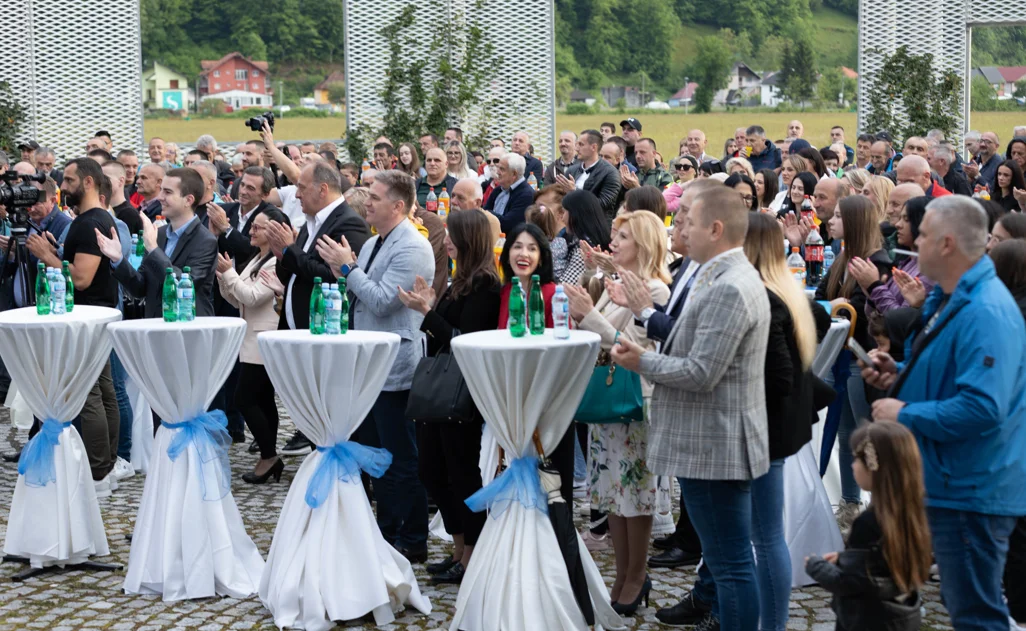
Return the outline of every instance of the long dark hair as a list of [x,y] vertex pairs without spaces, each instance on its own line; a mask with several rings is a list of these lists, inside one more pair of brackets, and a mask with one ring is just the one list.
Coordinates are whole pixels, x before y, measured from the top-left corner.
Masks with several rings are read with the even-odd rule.
[[762,174],[765,182],[763,197],[758,200],[758,204],[760,208],[768,208],[778,193],[779,191],[778,176],[774,169],[763,169],[758,171],[756,175]]
[[494,255],[490,223],[482,212],[455,212],[448,217],[447,228],[449,236],[458,253],[455,277],[446,293],[453,299],[469,294],[479,279],[489,280],[494,286],[500,283],[494,260]]
[[920,225],[925,216],[926,208],[928,204],[932,201],[932,198],[924,195],[910,198],[906,201],[905,210],[910,226],[913,242],[918,238]]
[[992,195],[993,200],[1001,203],[1004,198],[1001,188],[997,183],[997,174],[1004,166],[1010,170],[1012,175],[1009,187],[1009,197],[1013,196],[1014,189],[1026,190],[1026,182],[1022,170],[1018,164],[1014,159],[1006,159],[998,166],[998,170],[995,171],[994,188]]
[[798,151],[798,155],[803,157],[810,162],[810,166],[814,169],[817,178],[821,178],[826,175],[827,169],[825,162],[820,152],[810,147],[806,147]]
[[536,225],[528,223],[521,223],[508,234],[500,257],[500,265],[503,272],[503,276],[509,284],[516,275],[510,263],[510,251],[513,244],[522,233],[527,232],[537,243],[539,250],[539,262],[534,274],[538,275],[542,284],[554,282],[554,275],[551,250],[549,242],[542,230]]
[[744,184],[750,187],[753,198],[749,206],[749,211],[754,211],[758,210],[758,195],[754,181],[742,172],[736,172],[728,177],[724,182],[724,185],[734,190],[738,184]]
[[788,187],[780,209],[781,214],[790,211],[795,211],[796,213],[800,211],[800,205],[796,205],[791,198],[791,188],[796,178],[803,183],[804,195],[813,197],[818,180],[815,174],[805,171],[795,174],[794,178]]
[[844,274],[852,257],[868,258],[883,247],[883,239],[872,202],[864,196],[850,196],[840,200],[838,205],[843,226],[845,247],[828,273],[826,299],[831,300],[839,297],[850,298],[856,286],[854,274]]
[[569,245],[571,240],[576,244],[577,240],[583,240],[593,247],[597,247],[605,250],[609,248],[611,230],[611,226],[602,209],[601,204],[596,196],[592,192],[581,190],[576,190],[567,194],[563,199],[562,206],[566,214],[566,221]]
[[657,187],[650,185],[645,185],[629,190],[625,197],[625,203],[627,212],[633,212],[643,210],[652,212],[658,216],[664,222],[667,214],[667,205],[661,191]]
[[[276,207],[272,206],[268,206],[263,209],[260,214],[267,216],[268,220],[276,222],[291,230],[291,222],[287,215],[282,211]],[[268,252],[251,271],[250,278],[255,279],[264,265],[275,255],[271,252]]]

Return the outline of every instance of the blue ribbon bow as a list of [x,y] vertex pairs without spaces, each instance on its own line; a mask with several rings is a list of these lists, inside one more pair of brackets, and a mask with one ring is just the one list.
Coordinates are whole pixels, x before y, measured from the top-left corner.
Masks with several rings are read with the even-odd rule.
[[501,515],[512,502],[519,501],[525,508],[534,508],[548,515],[548,495],[542,486],[538,470],[539,460],[536,456],[527,456],[513,460],[507,469],[491,482],[465,500],[465,504],[474,512],[480,512],[486,509],[490,510],[493,517]]
[[56,482],[56,475],[54,459],[54,449],[59,443],[60,436],[64,429],[71,426],[71,422],[63,422],[52,419],[46,419],[42,424],[41,430],[27,443],[18,464],[18,474],[25,476],[26,485],[32,487],[44,487],[51,482]]
[[345,439],[331,447],[317,447],[317,451],[322,453],[322,457],[315,472],[309,481],[304,501],[315,510],[326,500],[334,485],[335,481],[360,483],[360,470],[366,471],[371,477],[380,478],[392,464],[392,454],[385,449],[368,447]]
[[[228,448],[233,443],[226,429],[227,423],[226,415],[220,410],[212,410],[180,423],[162,422],[165,427],[179,430],[172,439],[167,451],[168,457],[174,462],[192,444],[196,449],[200,459],[201,472],[200,477],[204,501],[219,501],[230,492],[231,471],[228,456]],[[206,478],[207,464],[215,462],[219,463],[219,469],[215,469],[213,473],[218,477],[216,487],[209,489]]]

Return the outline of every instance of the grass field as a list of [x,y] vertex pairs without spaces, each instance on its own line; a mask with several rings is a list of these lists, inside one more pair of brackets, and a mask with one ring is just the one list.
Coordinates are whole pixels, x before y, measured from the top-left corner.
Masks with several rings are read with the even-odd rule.
[[[847,131],[847,144],[853,147],[857,116],[853,113],[752,113],[740,112],[685,115],[679,112],[662,113],[652,112],[637,116],[643,125],[644,136],[653,137],[663,155],[676,155],[678,143],[693,127],[704,130],[709,140],[708,154],[722,155],[723,140],[732,136],[736,127],[754,124],[763,125],[772,139],[785,137],[787,123],[794,118],[801,120],[806,128],[805,138],[819,147],[829,144],[829,131],[832,126],[840,123]],[[200,135],[207,133],[214,135],[220,142],[228,144],[254,137],[240,119],[195,119],[186,121],[157,119],[144,121],[146,139],[158,136],[170,142],[191,143]],[[345,134],[345,118],[302,118],[287,116],[277,120],[275,138],[281,140],[294,140],[340,138]],[[1004,143],[1010,135],[1013,127],[1026,122],[1026,115],[1014,112],[973,113],[972,128],[995,131]],[[578,131],[589,128],[597,128],[605,121],[617,123],[625,116],[610,112],[599,115],[570,116],[557,113],[556,132],[566,129]]]

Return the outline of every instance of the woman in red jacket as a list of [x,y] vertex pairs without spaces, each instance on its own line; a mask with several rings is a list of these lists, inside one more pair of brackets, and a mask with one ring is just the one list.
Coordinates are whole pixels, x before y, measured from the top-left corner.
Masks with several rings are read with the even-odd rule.
[[530,297],[532,275],[537,274],[540,278],[542,295],[544,300],[546,328],[553,328],[551,302],[556,286],[554,280],[552,259],[549,241],[539,227],[533,224],[524,223],[518,226],[507,236],[500,260],[503,276],[507,281],[502,289],[498,325],[499,330],[507,327],[509,299],[512,285],[511,280],[514,276],[519,278],[525,297]]

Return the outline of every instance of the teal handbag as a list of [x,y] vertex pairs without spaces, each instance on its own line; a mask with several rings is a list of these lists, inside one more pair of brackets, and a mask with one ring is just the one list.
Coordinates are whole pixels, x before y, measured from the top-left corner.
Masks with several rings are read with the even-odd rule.
[[609,359],[608,352],[602,351],[595,366],[586,391],[574,418],[578,422],[589,424],[606,424],[640,422],[644,420],[644,403],[642,393],[640,376],[636,373],[614,364]]

